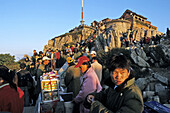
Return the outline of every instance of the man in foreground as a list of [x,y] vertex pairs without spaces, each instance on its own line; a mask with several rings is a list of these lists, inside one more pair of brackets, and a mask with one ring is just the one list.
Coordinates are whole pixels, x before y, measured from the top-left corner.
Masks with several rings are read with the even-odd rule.
[[[91,113],[102,113],[107,112],[112,113],[142,113],[144,108],[142,95],[140,90],[134,82],[135,82],[135,80],[134,76],[130,74],[130,62],[125,56],[121,54],[122,55],[117,55],[113,56],[108,65],[109,72],[111,77],[107,82],[109,86],[109,88],[104,91],[102,91],[98,93],[92,93],[87,96],[86,100],[88,103],[92,103],[90,109]],[[110,83],[109,81],[110,79]]]

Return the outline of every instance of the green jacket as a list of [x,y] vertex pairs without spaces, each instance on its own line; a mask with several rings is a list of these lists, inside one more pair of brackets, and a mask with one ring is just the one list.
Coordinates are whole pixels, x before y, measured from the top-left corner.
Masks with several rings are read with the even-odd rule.
[[[128,80],[124,86],[122,87],[118,87],[114,89],[112,86],[112,88],[110,87],[104,91],[102,91],[98,93],[93,93],[94,97],[95,96],[94,100],[95,100],[92,104],[91,109],[90,107],[91,113],[142,113],[144,109],[143,100],[143,98],[140,90],[134,82],[135,80],[135,78],[131,78],[133,79]],[[113,86],[115,85],[113,84],[112,84]]]
[[64,79],[65,84],[67,88],[67,92],[73,92],[73,97],[75,98],[79,92],[80,90],[80,80],[81,72],[79,68],[75,68],[75,65],[73,65],[69,67],[68,68],[66,72],[66,75]]

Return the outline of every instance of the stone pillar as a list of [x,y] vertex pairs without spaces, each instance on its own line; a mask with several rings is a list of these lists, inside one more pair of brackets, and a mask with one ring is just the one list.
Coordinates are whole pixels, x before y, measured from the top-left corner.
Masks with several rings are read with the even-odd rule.
[[133,41],[136,37],[136,30],[134,30],[132,35],[133,37]]
[[147,37],[151,38],[151,30],[149,28],[146,32],[146,37]]
[[152,32],[152,36],[156,36],[156,30],[153,30]]
[[115,40],[114,35],[115,31],[110,31],[110,40],[111,40],[110,44],[110,48],[115,48]]
[[114,35],[115,39],[115,47],[120,48],[121,46],[120,35],[119,31],[115,31],[115,37]]
[[141,38],[144,38],[145,32],[142,28],[141,30],[141,34],[140,32],[141,36],[140,34]]
[[48,42],[48,46],[53,47],[54,41],[55,40],[49,40]]
[[136,38],[135,36],[136,40],[136,41],[140,41],[140,30],[138,29],[136,33]]

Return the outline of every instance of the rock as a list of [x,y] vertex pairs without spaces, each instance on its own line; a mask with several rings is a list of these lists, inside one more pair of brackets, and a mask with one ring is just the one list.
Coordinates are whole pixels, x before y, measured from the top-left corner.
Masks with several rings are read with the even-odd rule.
[[150,91],[150,84],[148,84],[145,89],[145,91]]
[[153,96],[153,100],[160,103],[160,99],[159,96]]
[[162,104],[165,106],[169,108],[170,108],[170,104]]
[[164,45],[158,45],[162,50],[164,54],[165,55],[167,60],[170,61],[170,50],[168,49],[169,48]]
[[161,57],[157,54],[159,53],[155,53],[157,52],[153,50],[154,51],[150,51],[150,56],[154,61],[159,62],[160,58]]
[[151,58],[150,57],[150,61],[153,65],[155,63],[153,59]]
[[95,46],[98,51],[101,50],[102,50],[102,46],[99,40],[100,37],[99,36],[95,38]]
[[169,98],[170,93],[167,89],[166,90],[158,92],[158,96],[160,97],[160,103],[167,103],[170,97]]
[[145,52],[142,50],[144,49],[138,48],[135,49],[137,55],[144,59],[146,62],[148,59]]
[[143,67],[150,67],[150,65],[143,59],[139,56],[135,55],[136,53],[134,55],[134,52],[132,52],[131,55],[130,55],[133,60],[138,66]]
[[154,74],[154,78],[167,85],[168,85],[168,78],[162,76],[157,74]]
[[48,46],[53,47],[54,41],[55,40],[49,40],[48,42]]
[[168,86],[163,86],[162,84],[158,83],[156,84],[155,85],[155,92],[165,91],[167,87]]
[[164,66],[165,63],[161,57],[160,60],[159,64],[160,66]]
[[155,67],[160,68],[159,63],[157,61],[155,64]]
[[135,82],[140,89],[141,90],[142,90],[147,86],[150,81],[146,78],[138,78]]
[[150,91],[155,91],[155,86],[156,82],[151,82],[149,83],[150,89]]
[[155,92],[153,91],[143,91],[143,97],[144,99],[155,95]]

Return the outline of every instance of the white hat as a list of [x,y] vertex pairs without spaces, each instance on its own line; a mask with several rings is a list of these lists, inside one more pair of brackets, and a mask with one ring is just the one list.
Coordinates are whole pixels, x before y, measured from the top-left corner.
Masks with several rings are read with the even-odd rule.
[[91,54],[95,54],[96,56],[96,52],[95,51],[91,51],[90,55]]
[[45,60],[52,60],[46,56],[44,56],[42,60],[44,61]]

